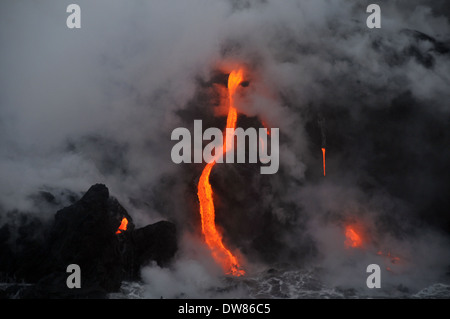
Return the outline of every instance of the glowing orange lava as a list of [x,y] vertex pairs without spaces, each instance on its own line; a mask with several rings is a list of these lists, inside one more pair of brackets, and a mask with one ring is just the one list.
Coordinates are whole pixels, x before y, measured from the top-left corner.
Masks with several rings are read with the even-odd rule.
[[[211,250],[213,258],[223,267],[226,273],[236,276],[244,275],[245,271],[241,269],[237,259],[223,244],[221,235],[217,230],[215,224],[215,213],[212,188],[209,181],[209,177],[212,169],[216,162],[212,161],[205,166],[200,177],[198,185],[198,196],[199,200],[202,230],[206,243]],[[236,89],[243,80],[243,70],[238,70],[230,73],[228,81],[228,87],[229,109],[227,119],[227,124],[226,128],[235,128],[237,120],[237,111],[234,105],[234,94]],[[226,141],[233,137],[232,132],[226,132],[226,137],[224,142],[223,155],[231,148],[231,144],[227,145]]]
[[326,169],[325,160],[325,155],[326,149],[324,148],[322,148],[323,160],[323,173],[325,177],[326,175],[326,171],[325,167]]
[[363,242],[361,237],[356,231],[353,226],[346,226],[345,235],[346,236],[345,245],[348,248],[355,248],[362,247]]
[[401,262],[401,261],[400,257],[392,255],[390,251],[389,250],[386,254],[382,252],[384,251],[379,250],[377,253],[377,255],[381,256],[386,257],[389,259],[392,264],[397,264]]
[[391,254],[389,251],[387,255],[390,258],[391,262],[391,263],[395,264],[399,262],[400,262],[400,258],[396,256],[391,255]]
[[116,232],[116,234],[119,234],[123,232],[121,231],[125,231],[127,230],[128,220],[124,217],[121,222],[121,224]]

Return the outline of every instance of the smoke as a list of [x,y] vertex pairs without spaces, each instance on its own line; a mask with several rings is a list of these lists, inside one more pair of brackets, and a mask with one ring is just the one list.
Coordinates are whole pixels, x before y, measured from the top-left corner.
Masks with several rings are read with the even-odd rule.
[[211,255],[207,246],[197,238],[187,234],[183,234],[181,251],[175,262],[168,268],[161,268],[154,264],[150,264],[142,269],[142,278],[145,284],[144,290],[140,297],[149,298],[203,298],[206,296],[213,298],[234,298],[245,297],[248,293],[244,287],[235,284],[231,285],[223,276],[223,269],[215,263]]
[[[0,6],[0,70],[0,223],[9,211],[18,210],[47,216],[55,213],[36,194],[51,193],[57,203],[66,204],[68,194],[80,194],[95,183],[103,183],[131,214],[137,226],[161,219],[174,220],[186,237],[199,235],[196,186],[203,165],[171,163],[171,131],[177,127],[192,128],[194,118],[204,120],[204,126],[223,127],[223,117],[217,117],[218,87],[224,84],[223,75],[234,62],[246,66],[250,84],[242,89],[237,101],[241,116],[237,126],[265,125],[280,128],[280,171],[273,176],[261,176],[252,164],[224,164],[210,176],[217,199],[217,222],[230,246],[248,259],[248,266],[284,263],[321,265],[329,274],[326,280],[335,285],[357,286],[364,282],[366,265],[373,262],[368,251],[359,256],[344,249],[344,224],[356,221],[364,225],[372,249],[385,248],[408,256],[408,277],[390,281],[419,288],[438,279],[450,262],[445,246],[450,229],[449,208],[448,151],[450,45],[449,9],[445,1],[381,1],[382,29],[367,29],[365,9],[370,2],[357,4],[343,0],[318,1],[306,0],[271,1],[179,0],[168,3],[161,1],[77,1],[81,8],[81,29],[71,30],[65,26],[67,1],[47,2],[3,1]],[[143,278],[149,285],[148,296],[198,296],[212,293],[206,287],[221,286],[215,267],[203,253],[185,247],[170,270],[151,266],[143,270]],[[323,178],[321,146],[326,143],[327,176]],[[202,245],[191,239],[193,248]],[[363,272],[362,279],[351,274]]]

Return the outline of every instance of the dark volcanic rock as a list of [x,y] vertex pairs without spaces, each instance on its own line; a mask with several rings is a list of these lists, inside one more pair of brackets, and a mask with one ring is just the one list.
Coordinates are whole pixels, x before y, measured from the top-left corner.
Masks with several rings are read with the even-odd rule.
[[[3,249],[0,253],[0,275],[36,284],[21,291],[20,298],[96,298],[105,297],[107,293],[119,290],[122,280],[138,279],[141,266],[153,260],[162,266],[167,264],[174,255],[177,248],[175,225],[165,220],[136,230],[131,217],[116,199],[110,196],[106,185],[98,184],[92,186],[79,201],[58,211],[53,222],[45,229],[39,224],[37,219],[27,224],[38,224],[27,228],[27,236],[11,237],[8,225],[3,226],[4,233],[0,238],[0,245]],[[71,274],[66,272],[69,264],[78,264],[81,270],[81,289],[69,289],[66,284],[67,277]],[[128,220],[127,230],[116,234],[123,217]],[[32,232],[40,232],[39,236],[34,236]]]
[[[123,217],[127,218],[129,222],[128,226],[132,229],[133,225],[131,218],[123,207],[114,199],[109,197],[109,192],[106,186],[98,184],[91,187],[85,195],[76,203],[57,212],[54,224],[50,233],[50,250],[53,258],[48,263],[52,273],[56,271],[65,271],[68,264],[78,264],[82,270],[84,282],[96,283],[107,291],[113,291],[120,288],[120,284],[124,276],[122,257],[120,253],[121,243],[115,233],[119,226]],[[65,286],[65,279],[63,285]]]
[[176,229],[174,224],[166,221],[161,221],[154,224],[148,225],[142,228],[135,230],[132,234],[135,248],[136,258],[139,264],[143,264],[150,260],[156,261],[159,266],[166,266],[177,250],[177,246]]

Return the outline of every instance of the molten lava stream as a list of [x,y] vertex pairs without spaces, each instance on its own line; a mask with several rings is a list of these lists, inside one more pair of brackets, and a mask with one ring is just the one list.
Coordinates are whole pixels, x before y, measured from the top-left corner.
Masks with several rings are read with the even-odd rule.
[[[241,269],[236,257],[225,247],[222,241],[222,237],[217,230],[215,224],[215,213],[212,188],[209,181],[209,177],[212,169],[216,162],[212,161],[205,166],[200,177],[198,185],[198,195],[200,207],[202,230],[206,243],[211,250],[213,258],[224,268],[226,273],[236,276],[244,275],[245,271]],[[233,96],[236,89],[243,79],[242,70],[231,72],[228,79],[229,109],[227,119],[227,124],[226,128],[235,128],[237,120],[237,111],[234,106]],[[227,131],[224,143],[223,154],[227,152],[231,146],[226,144],[226,141],[233,137],[228,135]]]

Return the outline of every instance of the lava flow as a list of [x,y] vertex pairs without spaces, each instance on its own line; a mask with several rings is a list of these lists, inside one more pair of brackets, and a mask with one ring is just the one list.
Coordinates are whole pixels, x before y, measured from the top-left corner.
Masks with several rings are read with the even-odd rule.
[[[209,178],[212,169],[216,162],[212,161],[207,164],[203,170],[198,183],[198,195],[200,206],[200,210],[202,230],[206,243],[211,250],[213,258],[223,267],[226,273],[236,276],[244,275],[245,271],[241,269],[237,259],[223,244],[221,235],[217,230],[215,224],[215,212],[213,198],[213,193]],[[233,97],[237,87],[243,80],[243,74],[242,70],[230,72],[228,83],[228,89],[229,107],[227,119],[227,124],[226,128],[235,128],[237,120],[237,111],[234,105]],[[231,144],[227,145],[226,141],[232,139],[232,132],[226,130],[226,136],[223,148],[223,155],[231,148]]]
[[355,248],[362,247],[362,244],[363,242],[361,237],[357,232],[353,226],[347,225],[345,231],[345,237],[346,235],[345,246],[348,248]]
[[326,170],[325,159],[325,155],[326,149],[324,148],[322,148],[323,160],[323,173],[325,177],[326,175]]
[[122,232],[127,230],[128,222],[128,220],[124,217],[122,220],[120,225],[117,231],[116,230],[116,234],[118,234],[122,233]]

